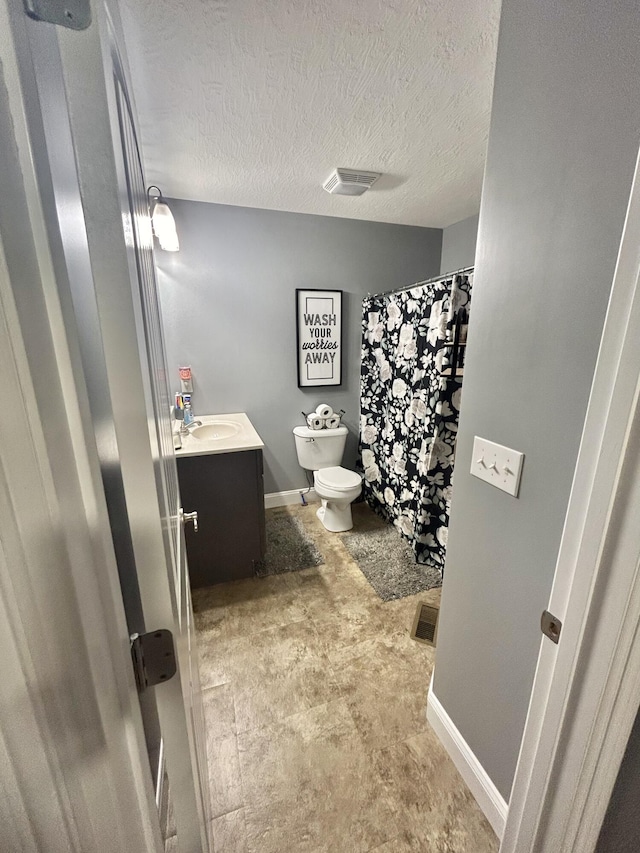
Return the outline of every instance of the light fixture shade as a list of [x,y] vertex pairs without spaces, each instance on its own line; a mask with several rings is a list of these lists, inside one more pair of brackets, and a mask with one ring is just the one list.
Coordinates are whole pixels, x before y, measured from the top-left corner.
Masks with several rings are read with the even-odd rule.
[[157,199],[151,216],[153,231],[157,238],[161,248],[166,251],[178,251],[180,247],[174,218],[169,207],[164,200]]

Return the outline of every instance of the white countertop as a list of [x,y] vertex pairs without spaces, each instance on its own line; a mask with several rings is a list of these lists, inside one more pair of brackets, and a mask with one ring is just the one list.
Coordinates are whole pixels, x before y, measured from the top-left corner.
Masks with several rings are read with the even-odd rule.
[[[238,427],[238,432],[232,435],[215,438],[197,438],[197,427],[191,427],[189,436],[182,436],[182,448],[175,450],[176,457],[207,455],[241,451],[262,449],[264,444],[245,413],[230,413],[232,414],[196,415],[196,421],[201,421],[203,427],[219,424],[230,424]],[[223,426],[220,432],[225,432]]]

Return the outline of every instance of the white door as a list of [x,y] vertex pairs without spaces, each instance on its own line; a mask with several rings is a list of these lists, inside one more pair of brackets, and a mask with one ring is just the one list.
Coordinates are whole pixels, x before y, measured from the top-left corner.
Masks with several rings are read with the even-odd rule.
[[169,681],[142,693],[141,702],[152,773],[161,781],[160,758],[165,758],[180,853],[208,851],[210,826],[204,729],[183,536],[179,520],[179,498],[169,419],[168,394],[145,190],[135,133],[135,126],[109,15],[101,3],[92,4],[93,23],[81,32],[26,18],[21,0],[7,0],[23,91],[23,102],[50,246],[55,249],[56,277],[67,324],[74,324],[82,373],[76,380],[85,383],[99,458],[129,633],[169,629],[174,635],[178,673]]
[[113,63],[113,81],[117,111],[116,125],[121,144],[117,159],[122,203],[122,216],[127,238],[139,352],[146,399],[150,443],[153,450],[158,501],[162,518],[166,564],[170,568],[175,616],[174,629],[181,670],[184,702],[188,717],[192,761],[200,781],[201,812],[206,826],[210,824],[210,809],[204,723],[195,633],[177,471],[173,446],[170,412],[171,397],[167,374],[164,340],[153,254],[153,243],[144,173],[125,76],[112,33],[111,52]]

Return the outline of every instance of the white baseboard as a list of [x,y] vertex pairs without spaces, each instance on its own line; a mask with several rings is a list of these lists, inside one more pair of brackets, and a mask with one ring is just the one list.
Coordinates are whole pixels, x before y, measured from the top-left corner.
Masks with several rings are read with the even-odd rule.
[[502,839],[508,811],[508,805],[467,743],[433,692],[431,684],[429,692],[427,707],[427,719],[445,748],[498,837]]
[[292,490],[265,494],[264,499],[266,509],[296,504],[302,504],[301,495],[303,494],[306,502],[317,502],[318,498],[314,489],[307,491],[307,489],[299,489],[297,490]]

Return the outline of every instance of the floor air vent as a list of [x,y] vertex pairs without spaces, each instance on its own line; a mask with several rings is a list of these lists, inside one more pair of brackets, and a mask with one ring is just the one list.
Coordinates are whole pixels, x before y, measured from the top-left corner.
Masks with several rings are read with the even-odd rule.
[[439,607],[422,603],[419,603],[416,612],[411,633],[411,637],[416,640],[423,643],[435,646],[436,642],[438,620],[439,614]]

